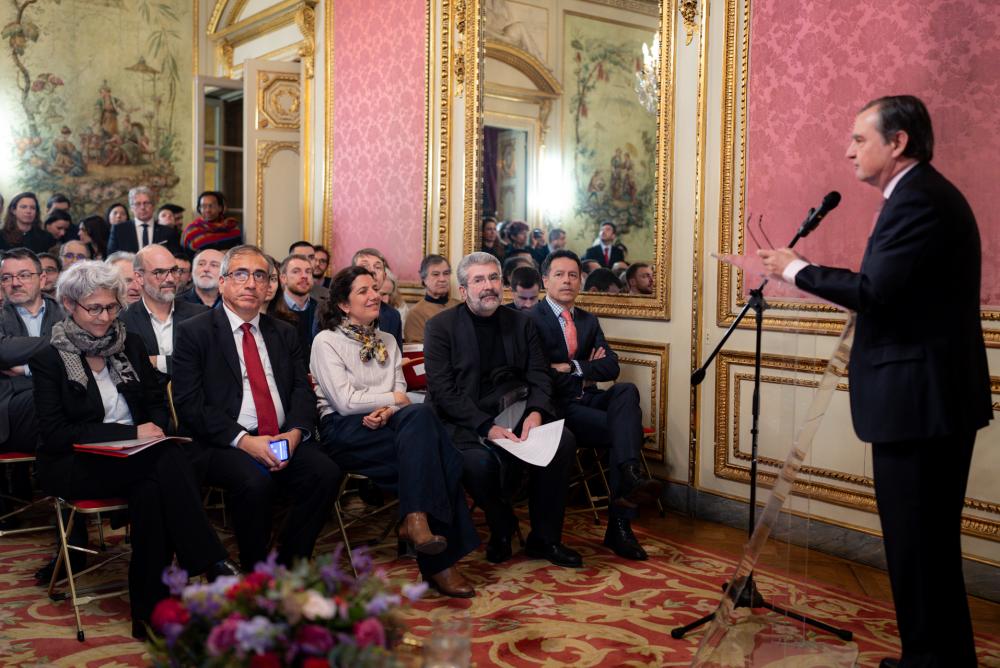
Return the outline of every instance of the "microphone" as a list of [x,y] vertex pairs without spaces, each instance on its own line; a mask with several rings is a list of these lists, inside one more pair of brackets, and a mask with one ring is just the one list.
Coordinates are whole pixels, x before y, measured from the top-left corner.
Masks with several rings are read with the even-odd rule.
[[790,246],[794,246],[798,239],[808,236],[818,225],[823,220],[827,214],[838,206],[841,200],[841,194],[836,191],[832,191],[823,198],[819,209],[810,209],[809,213],[797,232]]

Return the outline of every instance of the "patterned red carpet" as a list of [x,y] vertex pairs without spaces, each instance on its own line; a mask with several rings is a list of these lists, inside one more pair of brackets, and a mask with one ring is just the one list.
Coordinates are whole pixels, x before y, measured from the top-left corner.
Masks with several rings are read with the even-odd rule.
[[[446,600],[432,593],[407,613],[410,631],[419,638],[429,635],[432,617],[466,612],[471,616],[473,661],[479,666],[688,666],[702,636],[699,632],[679,641],[670,638],[669,630],[712,611],[720,598],[719,586],[734,568],[732,559],[637,530],[651,557],[647,563],[628,562],[611,555],[600,543],[604,530],[580,515],[567,521],[567,543],[584,554],[586,568],[576,570],[554,567],[545,562],[517,557],[500,569],[491,565],[478,553],[465,561],[465,570],[480,592],[473,600]],[[92,603],[84,608],[85,644],[76,641],[70,604],[51,602],[33,580],[33,573],[51,554],[52,540],[44,534],[0,538],[0,663],[4,666],[138,666],[147,661],[143,646],[129,638],[127,602],[118,597]],[[773,615],[755,616],[732,631],[718,666],[843,666],[842,660],[810,654],[800,641],[820,643],[832,648],[826,654],[857,655],[858,666],[877,666],[880,658],[898,653],[892,610],[886,605],[771,572],[758,572],[759,589],[773,604],[784,605],[855,632],[853,644],[787,623]],[[418,577],[414,561],[395,561],[395,546],[387,541],[372,554],[396,580],[412,580]],[[981,666],[1000,666],[1000,638],[977,636]]]

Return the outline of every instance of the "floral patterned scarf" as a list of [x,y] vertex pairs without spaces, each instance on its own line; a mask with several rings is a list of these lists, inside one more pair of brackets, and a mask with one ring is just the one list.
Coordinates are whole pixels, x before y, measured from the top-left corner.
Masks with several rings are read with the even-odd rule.
[[363,363],[375,359],[380,365],[385,363],[388,358],[388,353],[384,343],[378,335],[378,330],[374,325],[364,326],[352,324],[342,324],[339,329],[349,338],[361,343],[360,358]]

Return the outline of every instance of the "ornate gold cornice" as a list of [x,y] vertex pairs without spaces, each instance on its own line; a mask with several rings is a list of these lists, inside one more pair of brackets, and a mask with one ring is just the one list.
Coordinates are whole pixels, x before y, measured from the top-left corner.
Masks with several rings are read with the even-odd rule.
[[283,0],[276,4],[252,15],[225,26],[208,29],[208,37],[216,42],[224,40],[238,46],[277,29],[301,20],[309,20],[299,18],[299,14],[304,8],[313,11],[318,0]]
[[507,43],[493,40],[485,40],[485,56],[506,64],[523,74],[533,83],[538,90],[553,96],[562,96],[562,86],[545,65],[533,55],[517,47]]
[[685,46],[690,45],[693,39],[694,33],[697,28],[698,6],[698,0],[680,0],[679,9],[685,31]]
[[300,77],[297,73],[289,73],[257,71],[257,105],[255,117],[257,129],[299,129],[301,125],[302,99]]
[[295,23],[303,38],[303,42],[298,51],[303,67],[303,74],[306,79],[312,79],[314,75],[315,53],[315,11],[314,6],[304,3],[299,7],[294,16]]

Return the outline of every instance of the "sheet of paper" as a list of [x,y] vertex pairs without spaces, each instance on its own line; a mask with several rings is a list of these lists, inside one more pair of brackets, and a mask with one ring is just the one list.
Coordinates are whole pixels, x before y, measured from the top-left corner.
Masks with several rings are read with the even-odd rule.
[[528,463],[538,466],[547,466],[553,458],[560,442],[564,423],[563,419],[533,428],[530,432],[527,439],[520,442],[515,442],[508,439],[499,439],[492,441],[511,454]]

